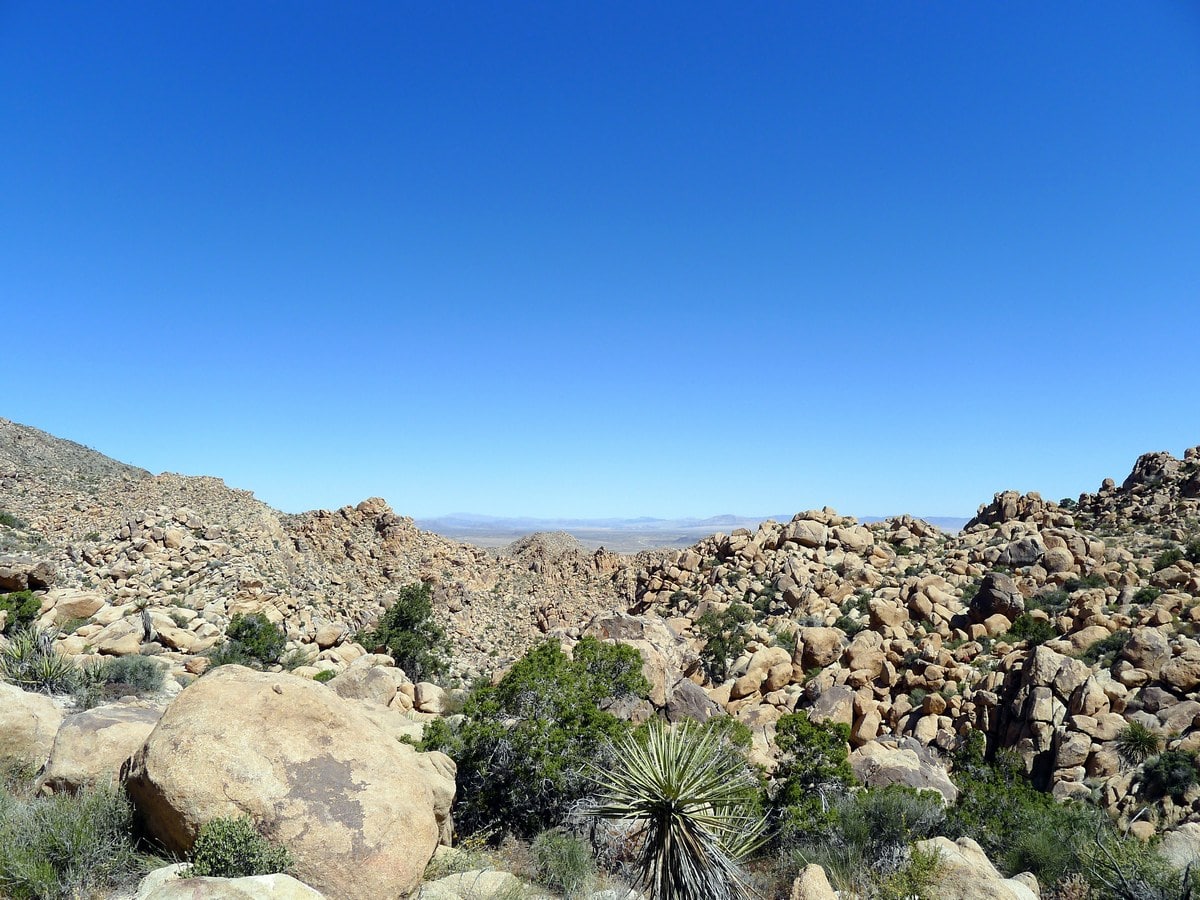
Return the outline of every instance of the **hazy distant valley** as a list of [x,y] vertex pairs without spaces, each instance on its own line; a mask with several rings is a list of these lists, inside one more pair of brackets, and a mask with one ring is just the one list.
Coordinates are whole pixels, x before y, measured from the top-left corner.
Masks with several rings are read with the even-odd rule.
[[[444,516],[413,519],[419,528],[481,547],[502,548],[525,536],[540,532],[566,532],[587,549],[602,549],[623,554],[633,554],[643,550],[666,548],[684,548],[717,531],[731,531],[738,528],[755,529],[762,522],[770,520],[781,522],[791,518],[790,514],[756,516],[718,515],[705,518],[662,519],[653,517],[588,519],[570,518],[501,517],[464,513],[453,513]],[[958,531],[968,522],[968,517],[924,517],[926,521],[951,534]],[[857,517],[863,523],[881,522],[886,516]]]

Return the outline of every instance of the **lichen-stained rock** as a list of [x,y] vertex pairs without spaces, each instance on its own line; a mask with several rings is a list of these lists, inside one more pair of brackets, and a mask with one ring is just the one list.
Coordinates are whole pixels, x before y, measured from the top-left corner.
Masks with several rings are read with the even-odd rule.
[[65,717],[63,711],[48,697],[38,694],[26,692],[16,687],[0,681],[0,759],[8,757],[29,762],[40,768],[49,756],[56,734]]
[[126,788],[149,835],[170,852],[187,852],[202,825],[213,818],[250,815],[270,839],[286,845],[295,857],[294,875],[327,895],[352,900],[403,896],[415,889],[440,837],[435,810],[446,785],[433,785],[439,767],[423,765],[417,752],[395,741],[351,705],[318,683],[284,674],[259,673],[237,666],[225,666],[193,683],[174,700],[145,744],[125,767]]
[[163,711],[144,703],[117,703],[96,707],[67,717],[58,731],[47,763],[39,781],[40,785],[54,792],[74,792],[87,783],[116,781],[124,762],[143,745],[157,723]]

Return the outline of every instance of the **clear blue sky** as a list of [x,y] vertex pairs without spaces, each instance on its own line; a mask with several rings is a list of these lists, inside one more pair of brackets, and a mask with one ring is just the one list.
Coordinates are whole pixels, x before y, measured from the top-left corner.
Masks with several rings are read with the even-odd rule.
[[385,496],[401,514],[662,515],[787,512],[828,504],[850,513],[966,514],[1005,487],[1069,496],[1126,473],[1139,452],[1200,444],[1200,7],[1197,2],[593,3],[0,2],[0,413],[153,470],[217,475],[289,512]]

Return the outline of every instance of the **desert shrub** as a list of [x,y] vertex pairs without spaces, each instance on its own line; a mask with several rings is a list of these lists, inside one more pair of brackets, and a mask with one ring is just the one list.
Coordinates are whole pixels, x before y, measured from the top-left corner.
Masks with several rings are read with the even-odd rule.
[[932,892],[938,884],[944,866],[936,850],[921,850],[914,847],[910,851],[907,861],[895,872],[887,875],[880,879],[878,891],[881,900],[925,900],[935,895]]
[[285,847],[272,843],[260,834],[249,817],[235,818],[220,818],[209,821],[201,827],[191,854],[191,866],[186,872],[191,876],[207,876],[235,878],[286,872],[293,862],[290,852]]
[[1116,749],[1122,760],[1131,765],[1137,765],[1159,752],[1161,745],[1161,737],[1140,722],[1133,721],[1120,731],[1116,739]]
[[1107,582],[1104,576],[1098,573],[1091,573],[1080,577],[1067,579],[1062,588],[1069,593],[1073,593],[1082,589],[1088,588],[1092,589],[1105,587]]
[[864,898],[901,898],[926,896],[937,870],[935,855],[913,850],[912,843],[938,834],[945,818],[940,795],[897,786],[857,792],[837,799],[828,815],[828,831],[819,835],[809,835],[788,849],[785,857],[788,875],[794,877],[805,864],[816,863],[824,867],[835,885],[847,893]]
[[337,673],[333,670],[323,670],[318,672],[313,676],[313,680],[322,683],[326,683],[336,677]]
[[105,660],[98,665],[86,667],[81,674],[79,687],[76,692],[76,708],[87,709],[129,694],[144,696],[155,693],[162,689],[165,680],[166,666],[150,657],[133,655]]
[[1200,538],[1194,538],[1188,542],[1184,550],[1184,558],[1189,562],[1195,564],[1200,564]]
[[695,631],[706,641],[700,653],[700,659],[711,681],[715,684],[721,683],[728,677],[730,664],[744,652],[747,644],[746,626],[753,620],[753,610],[744,604],[736,603],[719,612],[710,608],[696,620]]
[[162,689],[164,683],[166,669],[164,665],[153,658],[135,655],[114,658],[103,662],[100,667],[99,676],[105,683],[125,685],[138,694],[147,694],[156,692]]
[[234,664],[257,668],[278,663],[282,657],[286,646],[286,634],[262,613],[253,613],[245,615],[239,613],[233,616],[226,629],[225,640],[210,650],[207,655],[210,661],[210,670],[222,665]]
[[445,671],[448,646],[445,631],[433,620],[431,585],[418,583],[403,588],[395,601],[384,613],[374,628],[360,637],[364,645],[387,653],[414,683],[426,680]]
[[781,753],[780,764],[775,776],[777,788],[771,803],[773,813],[779,824],[779,836],[784,843],[792,843],[822,834],[830,824],[832,806],[857,783],[849,764],[849,727],[843,724],[812,722],[804,711],[785,715],[777,723],[776,744]]
[[8,612],[7,619],[4,629],[0,629],[0,633],[13,633],[30,625],[38,618],[42,601],[31,592],[27,590],[4,594],[0,594],[0,612]]
[[0,678],[26,690],[50,694],[69,694],[77,688],[81,681],[81,671],[71,659],[59,653],[54,644],[55,632],[31,628],[27,628],[10,637],[8,644],[0,652]]
[[1084,859],[1084,875],[1104,900],[1183,900],[1196,895],[1200,887],[1200,875],[1193,865],[1187,873],[1174,869],[1154,846],[1133,838],[1124,838],[1111,828],[1097,831],[1094,840],[1088,845]]
[[1143,771],[1143,790],[1152,797],[1160,797],[1169,796],[1176,800],[1181,799],[1186,790],[1200,781],[1200,769],[1193,754],[1185,751],[1167,750],[1144,764]]
[[542,832],[533,840],[531,848],[537,878],[542,883],[556,891],[561,892],[565,900],[571,900],[586,894],[596,874],[596,867],[589,845],[577,837],[560,829],[551,829]]
[[1026,602],[1026,609],[1031,610],[1042,610],[1051,615],[1056,615],[1062,612],[1069,606],[1070,598],[1069,592],[1064,589],[1059,589],[1042,592],[1031,597]]
[[1133,594],[1132,601],[1140,605],[1147,605],[1151,603],[1161,595],[1161,590],[1154,587],[1147,586],[1141,588]]
[[841,615],[834,623],[833,627],[837,628],[843,631],[848,637],[852,637],[866,628],[866,626],[861,620],[853,618],[847,615]]
[[612,767],[592,770],[601,801],[590,813],[599,818],[632,824],[638,849],[636,866],[639,881],[659,900],[723,900],[753,896],[738,862],[759,846],[766,823],[756,807],[757,784],[747,773],[744,760],[730,755],[721,747],[720,734],[686,720],[672,727],[655,718],[643,738],[631,733],[618,745]]
[[1153,565],[1154,571],[1159,571],[1173,565],[1183,559],[1184,555],[1183,551],[1178,548],[1171,548],[1161,552],[1153,561]]
[[629,731],[629,725],[604,708],[617,700],[645,696],[650,687],[641,673],[642,658],[635,648],[584,638],[576,646],[572,656],[566,656],[557,642],[548,641],[531,649],[496,685],[484,684],[472,688],[463,708],[464,719],[454,728],[443,718],[427,724],[421,747],[446,751],[458,764],[458,789],[454,815],[457,827],[464,835],[495,827],[497,839],[508,832],[527,838],[563,822],[569,810],[589,789],[586,766],[611,758],[611,746]]
[[1036,790],[1026,777],[1021,759],[1014,751],[999,751],[991,764],[984,759],[982,734],[973,732],[956,755],[954,779],[960,793],[956,804],[948,809],[943,834],[951,838],[970,837],[977,841],[996,865],[1007,875],[1031,870],[1043,884],[1055,884],[1072,873],[1082,871],[1089,842],[1098,830],[1110,827],[1105,817],[1094,808],[1075,803],[1059,804],[1048,794]]
[[1031,646],[1039,645],[1058,636],[1058,632],[1050,622],[1033,616],[1028,613],[1021,613],[1013,622],[1007,637],[1015,641],[1025,641]]
[[0,511],[0,524],[9,528],[18,529],[24,528],[26,523],[14,515],[6,511]]
[[1106,657],[1119,653],[1132,636],[1128,630],[1118,630],[1088,646],[1080,658],[1089,663],[1095,663]]
[[122,793],[111,787],[97,787],[70,794],[21,798],[7,792],[0,793],[0,896],[14,900],[44,900],[93,896],[124,883],[149,867],[132,842],[132,809]]

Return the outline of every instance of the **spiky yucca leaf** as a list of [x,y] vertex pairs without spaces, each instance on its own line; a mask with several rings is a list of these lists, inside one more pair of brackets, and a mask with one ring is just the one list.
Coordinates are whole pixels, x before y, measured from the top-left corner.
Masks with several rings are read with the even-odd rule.
[[731,900],[752,895],[737,861],[761,845],[765,820],[755,812],[749,799],[755,785],[743,762],[722,749],[719,734],[701,732],[689,721],[672,729],[655,720],[644,742],[630,736],[617,746],[615,770],[592,772],[603,799],[591,813],[600,818],[627,821],[641,826],[641,848],[637,865],[641,879],[655,900]]
[[30,627],[14,635],[0,653],[0,678],[26,690],[42,692],[47,694],[68,693],[78,685],[79,669],[71,659],[59,653],[54,644],[56,632],[51,630],[41,630]]

